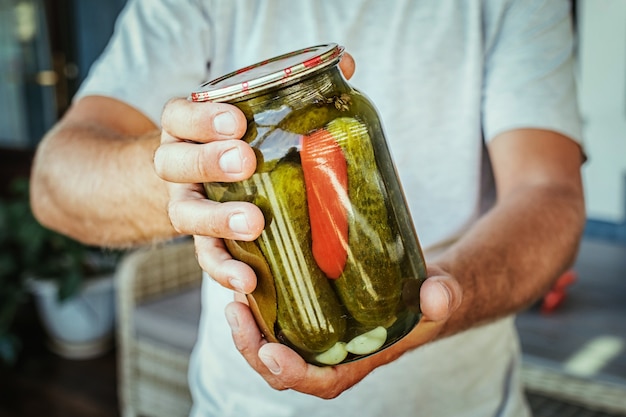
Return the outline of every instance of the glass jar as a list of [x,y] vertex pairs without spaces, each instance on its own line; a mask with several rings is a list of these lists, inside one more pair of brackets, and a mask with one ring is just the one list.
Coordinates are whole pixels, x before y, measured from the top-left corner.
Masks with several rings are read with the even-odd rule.
[[233,257],[250,265],[258,277],[257,289],[247,298],[260,328],[268,340],[289,345],[308,362],[319,365],[335,365],[364,357],[391,345],[411,331],[420,319],[419,289],[427,274],[424,259],[376,110],[370,101],[345,80],[338,65],[344,49],[334,43],[299,50],[240,70],[204,84],[190,96],[192,101],[229,102],[243,111],[249,123],[243,139],[254,149],[257,159],[256,171],[249,180],[232,183],[206,183],[205,188],[208,198],[217,201],[249,201],[259,206],[265,217],[265,229],[254,242],[226,240],[226,244]]

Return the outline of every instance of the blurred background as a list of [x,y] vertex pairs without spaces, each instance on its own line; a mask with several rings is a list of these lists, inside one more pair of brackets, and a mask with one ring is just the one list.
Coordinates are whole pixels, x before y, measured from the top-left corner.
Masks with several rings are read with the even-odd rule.
[[[588,218],[584,239],[576,265],[540,303],[521,315],[518,321],[524,352],[526,381],[530,398],[537,415],[626,415],[626,235],[626,0],[579,0],[573,2],[575,12],[580,109],[584,120],[584,141],[589,159],[584,168]],[[0,196],[9,200],[14,178],[27,178],[34,150],[43,135],[67,109],[74,93],[112,34],[116,18],[126,0],[0,0]],[[0,399],[0,416],[115,416],[120,415],[119,381],[125,371],[120,365],[120,354],[114,343],[100,354],[81,360],[73,359],[54,353],[30,292],[16,289],[16,278],[6,275],[0,282],[0,352]],[[6,266],[0,258],[0,272]],[[19,291],[20,302],[13,301]],[[566,407],[575,407],[566,414]]]

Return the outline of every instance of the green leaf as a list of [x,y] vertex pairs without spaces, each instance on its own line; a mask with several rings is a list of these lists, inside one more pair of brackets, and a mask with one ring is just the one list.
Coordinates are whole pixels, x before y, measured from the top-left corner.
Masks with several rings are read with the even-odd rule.
[[65,279],[60,282],[58,293],[58,300],[62,302],[70,298],[76,294],[79,290],[81,286],[83,279],[82,275],[77,271],[70,271],[66,273]]

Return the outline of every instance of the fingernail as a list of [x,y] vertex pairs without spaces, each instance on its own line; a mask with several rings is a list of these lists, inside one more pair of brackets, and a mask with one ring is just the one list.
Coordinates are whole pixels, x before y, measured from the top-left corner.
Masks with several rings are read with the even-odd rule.
[[237,332],[239,329],[239,325],[238,320],[236,314],[232,312],[228,312],[226,315],[226,318],[232,332]]
[[226,173],[242,173],[242,167],[241,154],[238,148],[233,148],[223,153],[219,160],[219,165],[221,170]]
[[249,228],[245,214],[237,213],[230,216],[229,222],[229,227],[233,232],[245,234],[249,233]]
[[447,306],[449,310],[451,307],[451,303],[452,297],[449,289],[447,286],[440,282],[438,282],[445,295],[447,302]]
[[239,292],[243,292],[242,287],[242,282],[239,278],[233,277],[229,279],[229,283],[233,288],[235,290]]
[[259,357],[264,364],[272,373],[276,375],[280,374],[281,370],[281,369],[278,363],[270,356],[260,354]]
[[236,126],[236,122],[234,116],[229,112],[223,112],[216,115],[213,121],[215,131],[221,134],[226,135],[231,135],[235,132]]

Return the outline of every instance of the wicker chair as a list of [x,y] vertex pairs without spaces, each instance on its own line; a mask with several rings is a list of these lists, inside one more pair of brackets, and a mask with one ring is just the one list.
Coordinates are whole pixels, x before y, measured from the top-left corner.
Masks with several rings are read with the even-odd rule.
[[191,398],[187,381],[187,372],[190,352],[196,338],[200,309],[200,286],[202,273],[194,254],[193,241],[181,240],[166,244],[137,250],[126,255],[117,269],[117,298],[118,324],[117,328],[119,397],[122,416],[170,417],[187,416],[191,408]]
[[[572,404],[576,404],[597,412],[610,413],[617,415],[626,415],[626,388],[623,383],[601,380],[588,377],[580,377],[570,374],[548,362],[526,357],[523,364],[522,373],[523,382],[528,391],[561,400]],[[588,413],[589,416],[597,414]]]

